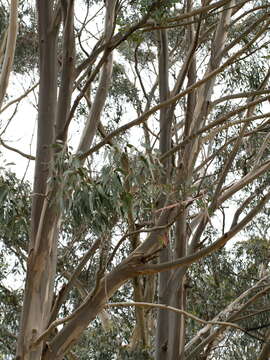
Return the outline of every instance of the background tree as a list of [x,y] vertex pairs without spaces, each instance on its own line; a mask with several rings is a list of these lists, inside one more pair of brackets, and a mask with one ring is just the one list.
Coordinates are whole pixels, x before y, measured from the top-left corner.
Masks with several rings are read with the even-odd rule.
[[[105,358],[180,359],[240,358],[243,354],[263,359],[269,354],[269,333],[267,321],[269,288],[267,231],[263,221],[268,212],[269,188],[268,130],[269,70],[267,66],[269,35],[269,1],[233,0],[203,1],[98,1],[37,1],[35,10],[28,6],[18,8],[24,21],[19,30],[14,70],[28,77],[28,65],[32,67],[32,75],[39,85],[37,111],[37,143],[35,156],[2,140],[2,145],[35,163],[33,186],[5,171],[1,179],[1,250],[10,256],[0,264],[7,272],[14,258],[17,270],[25,279],[24,292],[11,290],[2,282],[3,313],[10,316],[10,321],[3,320],[7,341],[1,350],[5,357],[17,343],[17,359]],[[3,34],[2,96],[3,101],[16,46],[17,2],[11,3],[9,20],[4,2],[2,22],[8,25],[7,37]],[[1,112],[16,108],[14,120],[20,117],[19,101],[31,99],[34,84],[20,98],[5,102]],[[234,247],[223,248],[231,238],[240,239],[247,225],[252,226],[250,240]],[[38,57],[36,37],[31,42],[26,35],[36,30],[38,35]],[[12,117],[3,126],[1,137],[5,134]],[[110,334],[111,344],[105,344],[106,331]],[[77,124],[77,136],[71,137]]]

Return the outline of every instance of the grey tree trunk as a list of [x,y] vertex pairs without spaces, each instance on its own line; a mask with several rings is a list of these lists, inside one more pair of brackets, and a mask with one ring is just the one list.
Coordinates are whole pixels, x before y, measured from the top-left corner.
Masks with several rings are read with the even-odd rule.
[[[168,42],[166,30],[159,30],[159,85],[160,101],[165,101],[168,97],[169,93],[168,64]],[[168,336],[169,326],[167,310],[159,309],[157,315],[156,346],[156,360],[162,360],[166,359],[168,346]],[[159,146],[161,154],[167,153],[171,146],[171,122],[168,117],[168,108],[165,107],[160,110],[160,144]],[[158,275],[158,303],[169,305],[169,294],[167,291],[167,286],[170,274],[169,272],[165,272]],[[161,177],[161,183],[166,185],[170,180],[170,159],[168,159],[163,163],[164,169],[164,173]],[[165,262],[170,260],[170,247],[169,244],[160,251],[159,262]],[[164,198],[159,199],[158,207],[164,206]]]
[[[160,350],[160,358],[156,359],[179,360],[184,360],[185,330],[185,322],[183,317],[175,313],[170,313],[163,310],[162,316],[158,315],[158,325],[164,327],[156,332],[162,332],[159,341],[164,346]],[[198,91],[191,92],[188,97],[184,133],[185,136],[189,136],[193,132],[204,126],[207,110],[207,105],[211,98],[213,88],[215,81],[215,76],[210,81],[206,82]],[[160,298],[161,303],[166,303],[177,308],[184,309],[186,298],[184,282],[186,269],[181,269],[171,270],[170,277],[166,277],[166,274],[161,274],[164,278],[164,282],[159,282],[160,289],[166,289],[162,292],[163,298]],[[182,194],[184,201],[189,195],[190,179],[191,179],[198,153],[198,140],[196,139],[186,145],[184,149],[179,154],[178,184],[183,189]],[[212,45],[210,61],[206,74],[218,67],[221,60],[221,56],[227,34],[226,27],[229,23],[232,11],[228,4],[221,14],[220,19]],[[187,240],[186,215],[185,211],[180,217],[176,224],[176,242],[174,256],[180,258],[187,255]],[[188,86],[192,86],[196,81],[196,58],[194,54],[186,70],[183,68],[182,72],[187,71],[188,79]],[[195,35],[193,25],[190,25],[187,34],[187,44],[196,43]],[[187,13],[192,9],[192,1],[187,1]],[[195,247],[193,242],[192,247],[189,251],[193,252]],[[160,135],[160,141],[162,141],[162,129]],[[167,259],[169,250],[166,247]],[[162,64],[160,61],[160,69],[162,69]],[[165,74],[160,73],[160,77]],[[181,78],[179,75],[179,84]]]
[[[169,332],[169,337],[168,360],[184,360],[184,349],[186,336],[185,321],[184,316],[171,312],[169,316],[170,327]],[[179,309],[185,310],[186,302],[186,295],[185,280],[186,268],[172,270],[172,274],[171,279],[175,279],[175,281],[171,280],[168,286],[168,292],[172,295],[170,300],[170,305]],[[179,219],[176,223],[175,234],[175,246],[174,257],[177,258],[185,257],[187,254],[188,233],[187,228],[187,219],[188,211],[186,210],[181,215]],[[179,152],[179,159],[177,179],[179,186],[181,185],[184,190],[183,194],[184,200],[190,195],[189,193],[190,181],[192,174],[188,171],[189,167],[189,154],[186,148],[184,152]],[[187,105],[184,132],[184,137],[188,137],[190,134],[190,130],[196,103],[196,90],[187,95]],[[192,85],[196,82],[196,55],[195,50],[187,69],[188,87]],[[196,43],[194,25],[190,24],[187,30],[187,48],[190,44],[194,44],[195,49]],[[187,12],[191,11],[193,0],[187,0]],[[197,31],[197,38],[199,33],[200,23],[199,23]]]
[[[168,313],[169,323],[168,355],[167,356],[168,360],[184,360],[185,331],[185,320],[184,316],[174,313]],[[186,268],[172,270],[172,277],[170,278],[175,280],[174,281],[170,281],[167,286],[168,290],[167,291],[171,294],[170,301],[170,306],[180,309],[185,310],[186,299],[185,282],[185,278]],[[186,217],[187,213],[185,210],[176,224],[175,238],[176,244],[175,250],[174,257],[177,258],[185,257],[187,252],[187,240]]]
[[[17,359],[32,360],[37,360],[41,358],[43,342],[39,343],[36,347],[32,347],[31,343],[44,332],[48,325],[52,303],[57,257],[57,242],[60,219],[59,203],[56,201],[57,185],[47,182],[53,171],[54,151],[57,105],[57,76],[58,72],[57,59],[57,48],[59,21],[57,16],[58,8],[54,9],[54,2],[37,0],[39,43],[40,77],[38,116],[37,144],[31,220],[31,235],[23,309],[21,317],[20,333],[17,348]],[[73,1],[69,1],[67,8],[72,17]],[[67,99],[71,96],[71,92],[66,89],[62,89]]]

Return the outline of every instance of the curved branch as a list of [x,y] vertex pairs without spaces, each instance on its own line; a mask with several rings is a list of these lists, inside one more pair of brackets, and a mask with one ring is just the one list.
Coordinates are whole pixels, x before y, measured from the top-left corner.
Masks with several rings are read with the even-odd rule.
[[185,316],[186,317],[196,321],[202,324],[211,325],[221,325],[234,328],[242,331],[246,333],[246,330],[241,327],[238,325],[230,322],[216,321],[207,321],[200,318],[186,311],[170,306],[162,304],[158,304],[145,302],[118,302],[114,303],[108,303],[104,306],[108,309],[114,307],[129,307],[136,306],[141,307],[156,308],[173,311],[174,312]]
[[31,155],[29,155],[15,148],[11,147],[5,143],[1,138],[0,140],[0,145],[1,145],[7,149],[11,151],[15,152],[24,157],[30,160],[35,160],[35,157]]
[[19,102],[24,98],[31,92],[39,85],[39,82],[37,83],[30,88],[23,94],[15,99],[6,104],[0,111],[0,113],[4,112],[6,109],[15,103]]

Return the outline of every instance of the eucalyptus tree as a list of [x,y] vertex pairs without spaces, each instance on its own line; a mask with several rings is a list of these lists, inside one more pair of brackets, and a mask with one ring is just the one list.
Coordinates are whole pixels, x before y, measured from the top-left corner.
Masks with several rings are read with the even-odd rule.
[[[269,2],[262,0],[177,1],[173,0],[109,1],[37,1],[33,29],[37,25],[39,70],[38,80],[37,143],[35,156],[25,154],[23,150],[3,145],[35,162],[29,229],[29,245],[16,244],[27,260],[20,259],[27,268],[20,324],[17,339],[17,359],[57,359],[83,357],[87,351],[94,357],[94,342],[89,340],[98,327],[95,320],[98,315],[105,327],[125,312],[115,312],[120,307],[135,308],[130,326],[135,326],[130,340],[126,334],[127,347],[115,336],[116,351],[110,348],[110,358],[115,355],[130,358],[180,359],[211,358],[225,355],[221,347],[229,333],[234,341],[247,331],[241,322],[248,307],[269,293],[269,277],[267,273],[228,296],[226,281],[228,274],[218,271],[219,283],[226,284],[226,296],[219,301],[221,306],[207,314],[196,309],[197,296],[202,289],[189,288],[189,279],[201,278],[195,266],[207,256],[220,250],[264,210],[270,198],[268,144],[269,114],[268,110],[270,70],[267,66],[269,35]],[[2,64],[3,76],[8,77],[14,55],[17,20],[17,2],[12,2],[7,40],[3,40],[7,56]],[[257,345],[258,360],[268,355],[269,332],[251,338]],[[69,130],[76,121],[80,123],[77,151],[70,146]],[[210,284],[208,302],[214,302]],[[205,325],[201,328],[190,325],[190,321]],[[207,269],[205,264],[201,269],[207,279]],[[148,310],[155,307],[157,316]],[[2,200],[8,198],[5,191]]]

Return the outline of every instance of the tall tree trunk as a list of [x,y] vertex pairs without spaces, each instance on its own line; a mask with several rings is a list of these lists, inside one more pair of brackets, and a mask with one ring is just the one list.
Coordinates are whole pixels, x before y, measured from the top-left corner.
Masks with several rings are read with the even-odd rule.
[[[160,101],[165,101],[168,97],[169,92],[168,75],[168,47],[167,30],[159,30],[159,85]],[[168,339],[168,333],[169,327],[168,320],[168,312],[159,308],[157,316],[156,347],[156,360],[165,360],[167,355]],[[160,111],[160,151],[162,155],[170,149],[171,143],[171,123],[168,117],[168,108],[162,108]],[[169,301],[168,292],[166,291],[170,273],[169,272],[165,272],[158,275],[158,303],[169,305]],[[170,167],[170,159],[168,159],[163,163],[164,169],[164,173],[161,177],[161,183],[165,184],[169,181]],[[164,262],[169,261],[170,253],[169,243],[165,248],[160,251],[159,262]],[[158,207],[162,207],[164,204],[164,199],[160,198]]]
[[37,0],[38,17],[40,72],[40,79],[38,113],[38,122],[37,141],[36,160],[31,218],[31,239],[29,249],[29,254],[23,308],[21,319],[21,328],[17,348],[17,359],[38,360],[41,356],[43,345],[42,341],[36,348],[30,348],[31,343],[47,328],[52,303],[54,282],[56,269],[57,255],[56,251],[57,247],[56,242],[58,234],[59,220],[59,212],[58,205],[55,200],[56,191],[47,183],[53,167],[53,144],[55,140],[55,131],[57,100],[57,50],[58,26],[53,23],[54,16],[53,1],[47,1]]
[[[146,346],[146,329],[145,312],[143,308],[135,307],[135,325],[132,336],[132,339],[130,343],[130,349],[131,351],[137,348],[143,347],[144,349]],[[131,191],[130,176],[132,172],[131,172],[128,155],[125,153],[123,153],[121,158],[122,168],[124,170],[126,179],[124,185],[125,189],[129,194]],[[140,281],[140,277],[135,277],[133,280],[133,298],[135,302],[144,302],[143,293],[143,287]],[[131,201],[128,211],[128,232],[131,233],[137,231],[136,227],[133,212],[133,204]],[[140,236],[138,232],[130,236],[130,242],[131,250],[133,251],[139,246],[140,242]]]
[[[185,320],[184,316],[171,312],[169,314],[169,328],[168,351],[167,360],[184,360],[183,354],[185,337]],[[170,306],[184,310],[185,310],[186,297],[185,290],[185,278],[186,268],[182,268],[172,271],[171,279],[173,277],[175,281],[171,281],[167,291],[171,294],[170,302]],[[186,229],[186,219],[187,211],[184,211],[180,218],[176,224],[176,231],[175,238],[176,244],[174,257],[177,258],[185,257],[186,253],[187,240]]]
[[[168,353],[168,360],[184,360],[185,332],[185,317],[172,312],[169,314],[170,318],[169,340]],[[171,280],[168,285],[168,292],[172,294],[170,301],[170,305],[180,309],[185,310],[186,299],[185,280],[186,268],[172,270]],[[185,210],[176,223],[175,236],[175,246],[174,257],[177,258],[185,257],[187,254],[187,242],[188,238],[187,231],[187,220],[188,210]],[[182,187],[183,191],[182,195],[184,201],[189,194],[189,190],[191,175],[189,171],[189,156],[188,149],[184,149],[183,153],[179,152],[179,159],[177,179],[177,184]],[[190,129],[193,118],[194,111],[196,103],[196,90],[187,95],[187,104],[184,133],[184,138],[190,136]],[[194,52],[187,71],[188,87],[192,85],[196,82],[196,56]],[[196,43],[194,31],[194,25],[190,23],[187,33],[187,47],[190,44]],[[191,12],[193,0],[188,0],[186,12]]]
[[[58,130],[65,122],[70,105],[71,91],[71,86],[74,64],[73,15],[73,0],[62,4],[62,16],[64,27],[63,59],[61,81],[59,96],[59,108],[57,112],[57,46],[60,18],[59,7],[54,8],[54,1],[37,1],[39,36],[40,80],[39,96],[36,162],[34,182],[34,189],[31,219],[31,235],[23,311],[21,321],[21,330],[17,348],[17,359],[40,359],[43,346],[42,341],[35,349],[29,346],[48,326],[53,296],[53,291],[57,257],[57,242],[60,219],[60,212],[59,203],[55,201],[60,181],[48,184],[48,179],[53,173],[54,152],[53,147],[56,137],[55,129]],[[64,16],[65,12],[69,15]]]
[[[199,89],[197,98],[197,91],[188,94],[184,136],[188,136],[194,131],[204,126],[207,113],[207,105],[210,100],[215,82],[215,76]],[[167,355],[166,360],[184,360],[185,323],[183,316],[173,313],[169,315],[170,321]],[[190,186],[190,181],[197,156],[198,138],[193,142],[188,143],[180,155],[180,164],[177,183],[184,189],[183,194],[183,201],[189,195],[188,190]],[[227,33],[227,26],[230,20],[232,11],[227,5],[220,17],[212,47],[211,56],[206,74],[218,67],[220,63],[222,50],[224,46]],[[167,292],[171,294],[170,305],[184,310],[186,293],[184,284],[186,268],[171,270],[171,278],[167,285]],[[187,255],[187,241],[186,214],[182,213],[176,225],[176,239],[175,256],[179,258]],[[188,87],[196,82],[196,59],[194,54],[188,69]],[[195,39],[193,25],[190,24],[187,35],[187,43],[193,43]],[[187,1],[187,12],[191,11],[192,7],[192,1]]]

